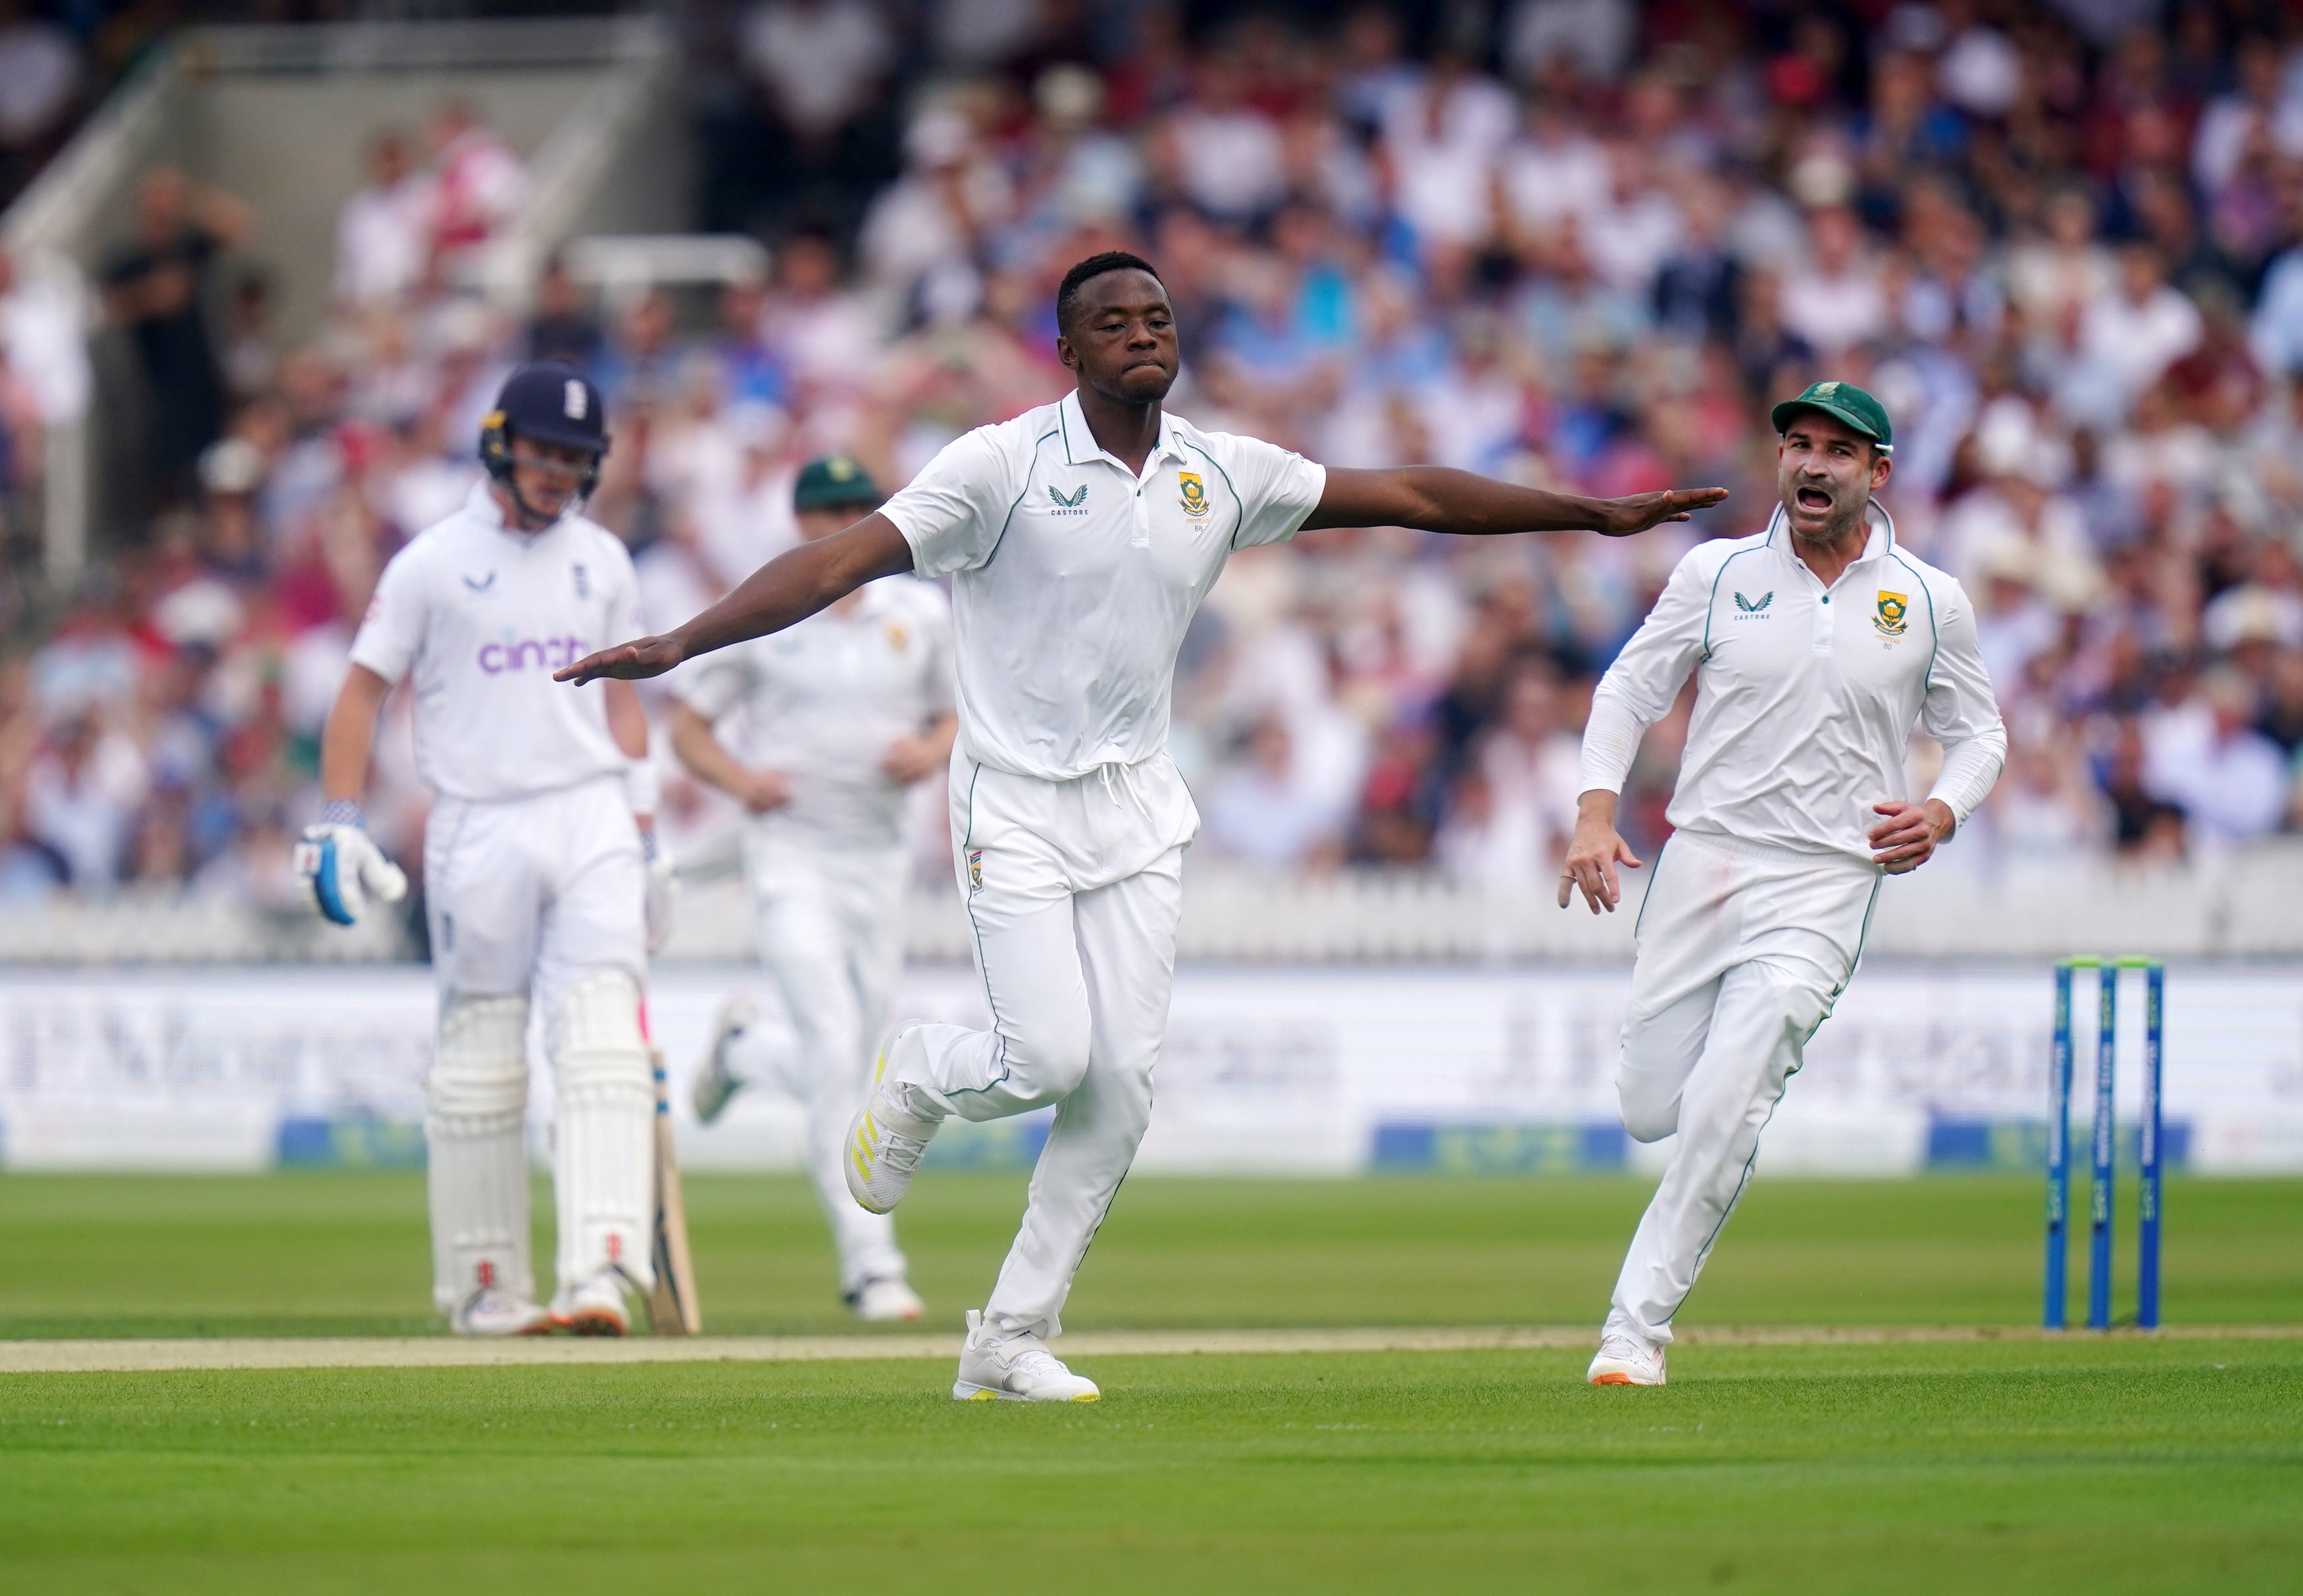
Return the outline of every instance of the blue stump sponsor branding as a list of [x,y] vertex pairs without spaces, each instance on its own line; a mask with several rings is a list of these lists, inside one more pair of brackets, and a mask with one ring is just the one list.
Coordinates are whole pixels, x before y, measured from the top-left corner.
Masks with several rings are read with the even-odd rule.
[[[2036,1172],[2047,1169],[2049,1162],[2049,1127],[2044,1120],[2001,1120],[1938,1116],[1930,1120],[1925,1167],[1936,1171]],[[2164,1124],[2161,1157],[2169,1167],[2183,1168],[2189,1150],[2190,1127],[2187,1121],[2171,1120]],[[2121,1168],[2140,1167],[2141,1127],[2128,1126],[2122,1130],[2116,1155]]]

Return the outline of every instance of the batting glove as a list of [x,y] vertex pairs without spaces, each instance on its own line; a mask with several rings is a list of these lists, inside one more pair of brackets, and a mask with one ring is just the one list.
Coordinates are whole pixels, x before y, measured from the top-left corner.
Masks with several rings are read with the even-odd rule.
[[325,806],[322,822],[306,828],[292,854],[293,868],[316,912],[333,924],[351,927],[366,911],[371,898],[388,903],[400,902],[408,891],[405,873],[384,856],[367,834],[358,805],[335,800]]

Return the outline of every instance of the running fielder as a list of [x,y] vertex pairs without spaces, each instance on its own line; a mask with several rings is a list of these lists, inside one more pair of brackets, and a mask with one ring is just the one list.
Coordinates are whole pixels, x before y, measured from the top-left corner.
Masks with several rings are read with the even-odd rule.
[[[571,367],[542,362],[514,371],[483,424],[480,452],[488,475],[460,511],[414,539],[384,569],[323,736],[324,819],[298,847],[297,867],[326,918],[352,924],[371,895],[396,899],[406,885],[365,834],[360,811],[378,708],[396,683],[412,679],[418,771],[437,796],[426,829],[426,899],[440,1009],[426,1122],[434,1298],[457,1334],[625,1333],[630,1323],[625,1291],[650,1289],[653,1070],[642,1028],[641,986],[652,936],[667,930],[670,872],[652,862],[654,799],[645,719],[634,689],[620,682],[574,693],[553,687],[549,674],[628,628],[637,611],[633,567],[620,539],[577,512],[608,446],[597,391]],[[556,1075],[557,1290],[548,1311],[533,1300],[525,1127],[530,1012],[535,1012]]]
[[[907,575],[872,582],[791,628],[713,653],[675,677],[673,751],[701,778],[730,794],[750,812],[744,849],[760,932],[760,953],[797,1033],[797,1057],[781,1056],[754,1028],[756,1007],[740,996],[724,1006],[693,1098],[699,1119],[709,1124],[745,1083],[773,1078],[807,1105],[811,1171],[839,1254],[843,1298],[865,1321],[917,1319],[924,1308],[909,1284],[891,1218],[857,1206],[844,1183],[844,1136],[864,1100],[903,953],[902,902],[910,867],[906,825],[909,786],[948,767],[957,723],[951,699],[950,606],[937,587]],[[794,483],[794,516],[804,542],[827,538],[878,507],[883,497],[856,462],[839,456],[807,464]],[[740,753],[722,744],[714,725],[740,706]]]
[[1059,356],[1078,378],[1071,396],[957,440],[879,511],[835,535],[784,554],[674,633],[611,648],[559,673],[563,680],[653,676],[698,654],[791,626],[868,581],[898,573],[953,574],[960,733],[949,789],[956,861],[994,1029],[920,1023],[897,1031],[882,1048],[874,1090],[848,1138],[845,1174],[859,1204],[892,1211],[944,1119],[989,1120],[1059,1105],[1017,1237],[983,1312],[969,1312],[955,1397],[1092,1401],[1100,1392],[1047,1350],[1075,1274],[1145,1130],[1169,1000],[1184,850],[1197,831],[1197,811],[1166,750],[1174,667],[1186,626],[1233,550],[1286,540],[1302,528],[1391,525],[1472,535],[1583,528],[1624,536],[1722,500],[1717,488],[1599,501],[1514,486],[1439,467],[1329,471],[1258,439],[1203,432],[1160,409],[1179,365],[1172,306],[1153,268],[1135,256],[1112,251],[1072,267],[1058,294]]
[[[1882,878],[1919,869],[1985,799],[2004,760],[2006,740],[1978,645],[1973,609],[1958,582],[1898,548],[1892,522],[1873,497],[1892,474],[1892,425],[1876,398],[1847,382],[1823,382],[1776,408],[1780,505],[1762,534],[1700,544],[1680,562],[1655,608],[1598,687],[1584,737],[1579,817],[1558,888],[1562,908],[1579,886],[1594,913],[1619,903],[1617,865],[1640,866],[1614,825],[1619,792],[1645,729],[1666,712],[1692,669],[1697,702],[1667,818],[1675,829],[1641,909],[1618,1084],[1625,1127],[1641,1143],[1677,1135],[1669,1166],[1634,1235],[1588,1377],[1593,1384],[1662,1385],[1672,1322],[1748,1179],[1762,1131],[1812,1037],[1852,976]],[[1942,771],[1924,802],[1904,802],[1906,744],[1916,725],[1944,744]]]

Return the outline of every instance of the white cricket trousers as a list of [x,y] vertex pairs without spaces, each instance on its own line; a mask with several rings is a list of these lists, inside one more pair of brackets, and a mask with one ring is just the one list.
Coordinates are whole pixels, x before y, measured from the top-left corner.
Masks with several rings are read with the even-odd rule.
[[439,801],[426,823],[425,876],[426,908],[440,1009],[440,1039],[427,1085],[427,1163],[438,1306],[447,1313],[485,1284],[533,1297],[525,1123],[528,1080],[527,1035],[532,1012],[555,1071],[554,1168],[558,1231],[557,1278],[563,1286],[614,1262],[644,1286],[649,1281],[654,1092],[650,1061],[640,1031],[639,1001],[645,972],[645,868],[638,834],[620,777],[606,777],[542,794],[502,802]]
[[1636,959],[1617,1080],[1624,1120],[1630,1136],[1643,1143],[1676,1136],[1666,1171],[1636,1231],[1615,1289],[1606,1330],[1661,1346],[1749,1177],[1762,1133],[1812,1037],[1854,972],[1882,872],[1869,862],[1841,855],[1798,853],[1681,829],[1660,853],[1635,933]]
[[1048,1140],[1033,1174],[1024,1221],[983,1314],[987,1323],[1054,1337],[1074,1277],[1150,1123],[1153,1072],[1168,1021],[1181,895],[1181,857],[1198,829],[1199,814],[1174,763],[1164,752],[1132,766],[1107,765],[1077,780],[1052,782],[1007,773],[955,757],[950,798],[956,866],[995,1028],[983,1032],[945,1024],[919,1027],[924,1055],[903,1081],[965,1119],[983,1121],[1059,1105]]
[[902,1276],[907,1271],[891,1216],[873,1214],[856,1203],[847,1188],[842,1161],[846,1133],[865,1095],[903,955],[901,912],[910,863],[907,849],[836,849],[785,828],[763,825],[747,836],[747,856],[759,929],[759,954],[791,1021],[797,1048],[782,1048],[755,1030],[730,1040],[728,1060],[738,1078],[781,1089],[806,1108],[810,1172],[839,1256],[842,1291],[851,1295],[870,1280]]

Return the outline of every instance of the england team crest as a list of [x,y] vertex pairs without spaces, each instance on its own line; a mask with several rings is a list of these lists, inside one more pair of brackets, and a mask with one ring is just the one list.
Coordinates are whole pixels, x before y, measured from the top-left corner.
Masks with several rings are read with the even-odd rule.
[[1908,625],[1908,595],[1881,590],[1877,594],[1874,625],[1877,632],[1884,636],[1899,637],[1906,632]]

